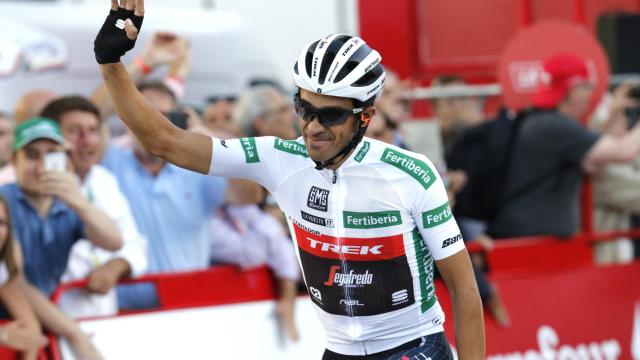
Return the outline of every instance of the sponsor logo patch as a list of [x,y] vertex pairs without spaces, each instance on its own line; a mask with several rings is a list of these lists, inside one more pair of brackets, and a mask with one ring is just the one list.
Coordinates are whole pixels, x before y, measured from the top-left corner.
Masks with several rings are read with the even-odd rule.
[[275,138],[274,147],[279,150],[290,153],[296,155],[304,156],[305,157],[309,157],[308,152],[307,154],[306,146],[295,141],[291,140],[284,140],[279,138]]
[[334,284],[338,286],[353,287],[362,287],[366,285],[371,285],[373,281],[373,274],[367,270],[363,273],[356,273],[353,269],[347,273],[342,273],[338,271],[342,268],[339,266],[335,265],[330,268],[328,279],[324,283],[325,286],[333,286]]
[[326,212],[328,208],[328,202],[329,190],[324,189],[312,186],[309,192],[307,202],[307,206],[312,209],[320,211]]
[[221,138],[220,143],[223,147],[228,148],[227,143],[226,145],[226,140],[222,139]]
[[320,217],[301,211],[302,220],[303,219],[311,223],[322,226],[327,227],[333,228],[334,227],[332,219],[324,218]]
[[370,148],[370,144],[368,141],[364,141],[362,148],[359,151],[354,158],[355,161],[360,162],[362,161],[369,150]]
[[444,223],[452,218],[452,213],[450,208],[448,202],[444,202],[446,203],[432,210],[422,213],[423,225],[424,228],[432,228]]
[[315,298],[320,301],[322,301],[322,296],[320,291],[312,286],[310,286],[309,289],[310,294]]
[[314,234],[305,230],[294,222],[293,227],[299,248],[305,252],[321,258],[333,259],[362,261],[367,260],[387,260],[396,258],[405,255],[404,243],[402,234],[383,237],[371,238],[354,238],[344,237],[338,238],[323,234]]
[[392,302],[392,306],[396,306],[405,303],[409,301],[408,298],[409,297],[407,289],[402,289],[404,290],[397,291],[391,294]]
[[382,161],[391,165],[410,175],[420,183],[424,189],[428,189],[435,181],[436,179],[435,175],[429,166],[422,161],[389,148],[388,148],[382,153],[381,161]]
[[255,141],[255,138],[241,138],[239,139],[244,152],[245,156],[246,163],[256,163],[260,162]]
[[340,305],[351,306],[364,306],[364,303],[360,303],[360,301],[355,299],[341,299],[340,301]]
[[463,239],[462,238],[461,234],[459,234],[455,236],[447,239],[443,241],[442,249],[443,247],[443,249],[455,243],[461,239]]
[[343,216],[344,228],[351,228],[360,229],[379,228],[399,225],[402,223],[400,211],[367,212],[356,212],[344,211]]

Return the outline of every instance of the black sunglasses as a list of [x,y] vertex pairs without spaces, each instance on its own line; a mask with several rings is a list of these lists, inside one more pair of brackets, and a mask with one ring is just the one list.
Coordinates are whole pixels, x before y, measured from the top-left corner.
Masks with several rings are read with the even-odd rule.
[[341,124],[345,122],[350,115],[362,113],[364,108],[356,108],[348,109],[337,107],[327,107],[317,108],[308,102],[300,98],[299,95],[295,95],[294,98],[295,110],[299,117],[308,122],[313,121],[315,118],[323,126],[327,127]]

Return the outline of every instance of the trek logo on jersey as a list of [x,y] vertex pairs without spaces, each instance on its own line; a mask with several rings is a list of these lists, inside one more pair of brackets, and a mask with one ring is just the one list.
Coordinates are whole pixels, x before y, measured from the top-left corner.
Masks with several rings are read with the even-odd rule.
[[459,234],[455,236],[447,239],[443,241],[442,249],[443,249],[455,243],[459,240],[462,239],[462,235],[460,234]]
[[382,154],[381,161],[389,164],[403,171],[413,177],[421,184],[424,189],[428,189],[435,181],[436,179],[435,175],[429,166],[421,160],[399,152],[388,147]]
[[327,227],[333,228],[334,227],[332,219],[324,218],[320,217],[301,211],[302,220],[303,219],[311,223],[322,226]]
[[405,255],[405,249],[404,245],[403,234],[399,234],[385,237],[357,238],[342,237],[338,238],[329,235],[321,234],[315,234],[306,230],[294,221],[293,226],[294,233],[298,247],[303,251],[311,255],[323,258],[331,259],[361,261],[369,261],[390,260]]
[[291,140],[284,140],[280,138],[276,138],[274,144],[274,148],[278,149],[278,150],[290,153],[296,155],[304,156],[305,157],[309,157],[307,151],[306,146],[295,141]]
[[392,304],[392,306],[395,306],[408,302],[409,297],[407,289],[402,289],[404,290],[397,291],[391,294]]
[[256,163],[260,162],[258,154],[256,145],[255,138],[251,137],[252,138],[240,138],[239,140],[243,149],[245,156],[246,163]]
[[447,201],[444,204],[432,210],[422,213],[423,225],[424,228],[432,228],[444,223],[452,218],[452,212]]
[[322,189],[314,186],[312,186],[308,195],[307,204],[308,207],[315,210],[326,212],[328,208],[328,202],[329,190]]
[[330,267],[328,279],[324,283],[325,286],[333,286],[334,284],[339,286],[354,287],[361,287],[365,285],[371,285],[373,281],[373,274],[367,270],[363,273],[357,274],[353,269],[348,273],[340,273],[339,271],[341,267],[336,265]]
[[338,245],[319,241],[311,238],[307,238],[312,249],[318,249],[322,252],[332,252],[336,254],[366,255],[380,255],[382,254],[381,250],[384,245]]
[[363,229],[378,228],[400,225],[402,223],[400,211],[365,212],[357,212],[343,211],[343,222],[345,228]]

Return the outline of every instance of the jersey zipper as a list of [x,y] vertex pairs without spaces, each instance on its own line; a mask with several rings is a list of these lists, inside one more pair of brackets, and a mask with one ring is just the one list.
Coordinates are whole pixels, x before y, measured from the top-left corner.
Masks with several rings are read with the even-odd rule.
[[[340,213],[341,210],[344,210],[346,195],[346,191],[342,187],[342,182],[338,182],[338,178],[341,172],[341,169],[334,169],[333,174],[332,182],[336,187],[336,193],[337,205],[334,209],[334,217],[336,220],[336,226],[337,244],[341,249],[343,245],[342,239],[345,235],[345,230],[343,224],[343,219]],[[350,287],[345,285],[343,291],[346,302],[345,306],[346,308],[350,331],[350,334],[353,340],[357,335],[359,338],[361,331],[361,324],[357,317],[354,316],[354,306],[352,303],[352,296]],[[349,265],[344,255],[340,250],[339,254],[341,266],[341,271],[344,273],[350,273]],[[362,353],[366,355],[367,351],[365,345],[362,341],[357,341],[361,347]],[[360,299],[356,299],[358,302]]]

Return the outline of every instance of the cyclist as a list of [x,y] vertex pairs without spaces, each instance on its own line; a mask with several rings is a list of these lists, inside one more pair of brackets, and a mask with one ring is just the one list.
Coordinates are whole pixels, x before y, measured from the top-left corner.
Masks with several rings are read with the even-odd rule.
[[328,336],[324,359],[453,359],[452,353],[443,332],[444,314],[435,296],[434,265],[438,268],[451,294],[458,354],[461,359],[484,359],[484,338],[482,308],[468,255],[448,205],[445,189],[431,162],[426,157],[362,136],[376,111],[373,103],[382,90],[385,76],[380,54],[356,36],[330,35],[305,46],[293,68],[293,78],[298,91],[294,99],[303,135],[297,140],[263,137],[222,140],[178,129],[146,103],[129,79],[119,58],[133,47],[144,16],[144,0],[112,1],[112,9],[95,41],[96,56],[109,93],[121,118],[150,152],[179,166],[205,174],[253,179],[270,191],[286,215],[306,284]]

